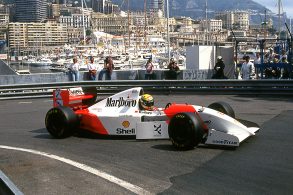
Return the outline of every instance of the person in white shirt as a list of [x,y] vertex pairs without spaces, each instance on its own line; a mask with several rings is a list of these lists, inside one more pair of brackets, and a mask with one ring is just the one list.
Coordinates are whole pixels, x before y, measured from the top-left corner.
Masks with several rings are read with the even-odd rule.
[[259,53],[256,53],[256,58],[255,56],[254,62],[255,70],[256,78],[259,78],[259,69],[262,67],[256,65],[260,65],[262,62],[261,63],[261,58]]
[[280,60],[281,62],[289,60],[288,59],[288,57],[285,50],[283,49],[281,53]]
[[268,58],[268,63],[273,63],[275,58],[275,55],[277,54],[275,54],[273,49],[271,48],[269,49]]
[[73,62],[74,63],[70,64],[69,69],[69,71],[71,75],[72,81],[78,81],[79,79],[79,66],[80,66],[78,62],[77,57],[75,57],[73,58]]
[[97,68],[96,64],[94,62],[94,57],[90,56],[90,62],[88,64],[89,76],[90,80],[96,80]]
[[247,80],[252,79],[254,72],[254,65],[251,61],[250,63],[250,57],[248,56],[245,57],[245,61],[242,65],[241,70],[242,79]]
[[256,58],[254,60],[254,65],[257,64],[261,64],[261,58],[259,53],[256,53]]

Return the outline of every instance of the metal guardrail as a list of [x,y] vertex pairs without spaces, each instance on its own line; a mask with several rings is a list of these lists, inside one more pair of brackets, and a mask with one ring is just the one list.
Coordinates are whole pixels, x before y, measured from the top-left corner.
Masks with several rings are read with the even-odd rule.
[[150,92],[154,94],[176,94],[180,93],[185,94],[205,94],[228,95],[234,94],[237,95],[243,94],[244,95],[293,95],[293,80],[118,80],[120,81],[114,80],[110,81],[90,81],[72,82],[50,83],[33,84],[11,85],[0,85],[0,99],[11,99],[30,98],[51,97],[53,89],[60,88],[83,87],[96,87],[98,94],[107,95],[115,93],[133,87],[143,87],[146,92]]
[[23,195],[23,194],[14,184],[0,169],[0,194],[11,195]]

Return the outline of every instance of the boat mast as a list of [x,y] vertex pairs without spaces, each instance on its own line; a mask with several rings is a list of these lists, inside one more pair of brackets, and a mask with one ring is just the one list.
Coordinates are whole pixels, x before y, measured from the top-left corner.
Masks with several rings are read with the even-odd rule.
[[266,49],[266,45],[267,33],[267,11],[265,8],[265,12],[264,25],[264,49]]
[[278,0],[278,29],[279,37],[280,39],[281,31],[281,0]]
[[146,37],[147,23],[147,17],[146,10],[147,4],[147,0],[144,0],[144,43],[145,49],[147,44]]
[[292,27],[291,20],[291,16],[290,18],[290,29],[292,32]]
[[130,48],[130,7],[129,0],[128,1],[128,48]]
[[207,9],[208,7],[207,0],[205,2],[205,31],[204,29],[205,33],[205,37],[206,41],[205,39],[206,42],[204,42],[204,45],[208,45],[208,22]]
[[170,41],[169,26],[169,0],[166,0],[166,4],[167,18],[167,37],[168,51],[168,59],[169,61],[171,57],[170,50]]
[[84,3],[83,5],[84,1],[85,0],[81,0],[82,8],[82,18],[83,32],[83,45],[87,44],[86,43],[86,39],[85,38],[86,36],[85,27],[84,12]]

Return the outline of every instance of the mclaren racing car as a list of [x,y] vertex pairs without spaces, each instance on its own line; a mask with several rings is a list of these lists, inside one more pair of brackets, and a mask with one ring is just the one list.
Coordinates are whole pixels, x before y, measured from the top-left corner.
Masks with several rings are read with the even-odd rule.
[[[235,114],[230,105],[224,102],[215,102],[206,107],[195,105],[186,104],[168,103],[165,108],[157,108],[153,106],[153,98],[146,95],[141,87],[137,87],[123,91],[101,100],[97,100],[96,94],[85,92],[82,88],[60,89],[53,90],[53,107],[46,113],[45,124],[48,131],[54,138],[64,138],[73,134],[77,129],[81,129],[102,135],[136,136],[136,139],[170,139],[173,145],[179,149],[190,149],[200,144],[229,146],[236,147],[247,138],[254,135],[259,129],[257,124],[235,118]],[[141,102],[142,97],[146,98],[149,102]]]

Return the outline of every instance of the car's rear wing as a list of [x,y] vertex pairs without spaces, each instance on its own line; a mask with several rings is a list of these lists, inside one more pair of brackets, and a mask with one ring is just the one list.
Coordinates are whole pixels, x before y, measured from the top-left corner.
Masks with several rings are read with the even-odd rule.
[[87,100],[95,98],[96,97],[92,94],[85,94],[82,88],[80,87],[76,88],[62,89],[57,89],[53,91],[53,105],[54,107],[63,106],[67,106],[72,108],[83,107],[87,107],[88,105],[84,103],[83,99],[84,100]]

